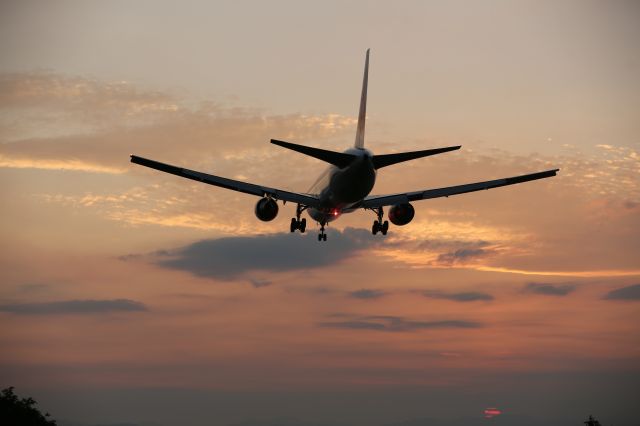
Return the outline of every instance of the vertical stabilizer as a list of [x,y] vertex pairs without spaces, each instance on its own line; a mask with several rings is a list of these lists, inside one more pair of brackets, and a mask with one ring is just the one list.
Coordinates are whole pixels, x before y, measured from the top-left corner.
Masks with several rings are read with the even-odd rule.
[[369,59],[369,55],[370,49],[367,49],[366,54],[362,91],[361,98],[355,143],[355,148],[364,148],[364,139],[365,127],[366,111],[367,95],[368,77]]

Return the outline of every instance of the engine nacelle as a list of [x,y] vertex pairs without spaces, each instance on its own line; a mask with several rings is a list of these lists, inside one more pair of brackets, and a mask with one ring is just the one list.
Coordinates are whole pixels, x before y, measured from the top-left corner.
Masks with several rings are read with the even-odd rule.
[[414,207],[409,203],[405,203],[401,204],[398,204],[391,207],[388,213],[389,220],[395,225],[402,226],[408,224],[413,219],[415,212]]
[[256,217],[262,221],[270,221],[274,219],[277,215],[279,210],[277,202],[269,198],[261,198],[257,203],[255,209],[255,213]]

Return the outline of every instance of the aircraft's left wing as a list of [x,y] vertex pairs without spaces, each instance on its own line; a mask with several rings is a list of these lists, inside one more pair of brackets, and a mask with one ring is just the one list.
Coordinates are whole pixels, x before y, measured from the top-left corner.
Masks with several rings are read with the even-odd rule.
[[559,169],[554,169],[546,171],[513,177],[448,187],[388,195],[380,196],[371,196],[364,199],[361,204],[354,206],[364,208],[373,208],[410,202],[419,200],[437,198],[483,190],[521,183],[544,178],[555,176]]
[[220,187],[244,193],[263,197],[270,195],[273,199],[298,203],[310,207],[319,207],[319,202],[318,198],[310,194],[306,194],[291,192],[235,180],[208,174],[163,163],[137,156],[131,154],[131,162],[137,164],[182,177]]

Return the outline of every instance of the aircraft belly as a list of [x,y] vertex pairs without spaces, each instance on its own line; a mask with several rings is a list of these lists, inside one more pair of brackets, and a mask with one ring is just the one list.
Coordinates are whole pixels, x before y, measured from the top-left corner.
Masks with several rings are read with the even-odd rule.
[[369,161],[365,160],[352,165],[347,168],[341,170],[337,170],[331,175],[328,187],[321,193],[321,201],[323,201],[331,207],[343,206],[347,204],[352,204],[360,201],[370,193],[375,183],[376,172]]
[[317,222],[322,223],[322,222],[326,223],[331,222],[337,219],[342,213],[336,209],[337,210],[324,210],[313,208],[309,208],[307,211],[310,217]]
[[375,183],[376,172],[367,158],[366,160],[357,162],[344,169],[333,169],[328,181],[328,185],[321,191],[319,195],[321,207],[308,209],[308,213],[311,218],[318,222],[330,222],[337,219],[344,211],[364,199],[369,194]]

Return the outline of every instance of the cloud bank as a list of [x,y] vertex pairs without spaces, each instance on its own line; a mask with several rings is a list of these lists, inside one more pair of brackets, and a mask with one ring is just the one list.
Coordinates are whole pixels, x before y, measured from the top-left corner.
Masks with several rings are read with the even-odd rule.
[[479,292],[467,292],[449,293],[445,293],[438,291],[427,290],[422,292],[425,297],[455,301],[460,302],[487,301],[495,300],[491,294]]
[[342,262],[354,255],[360,250],[374,245],[378,241],[367,231],[347,227],[344,231],[329,230],[328,234],[331,244],[330,248],[325,244],[318,244],[315,233],[309,233],[304,235],[284,233],[202,240],[176,250],[163,251],[153,256],[156,264],[165,268],[185,271],[204,278],[231,280],[239,278],[252,271],[270,271],[279,272],[324,267]]
[[558,284],[540,283],[532,282],[525,285],[523,291],[529,293],[552,296],[565,296],[574,291],[576,286],[572,284]]
[[640,300],[640,284],[637,284],[613,290],[607,293],[604,298],[610,300]]
[[318,326],[326,328],[381,331],[390,332],[409,332],[422,330],[454,328],[461,329],[470,329],[483,327],[481,323],[474,321],[456,319],[452,320],[420,321],[408,319],[398,316],[352,316],[346,315],[347,319],[340,321],[327,321],[318,323]]
[[388,293],[384,291],[380,290],[370,289],[362,289],[354,291],[348,293],[348,296],[351,298],[367,300],[370,299],[378,299],[383,297],[387,295]]

